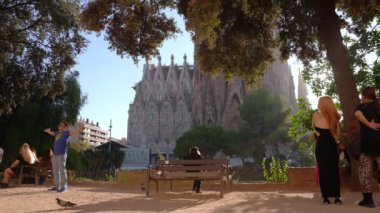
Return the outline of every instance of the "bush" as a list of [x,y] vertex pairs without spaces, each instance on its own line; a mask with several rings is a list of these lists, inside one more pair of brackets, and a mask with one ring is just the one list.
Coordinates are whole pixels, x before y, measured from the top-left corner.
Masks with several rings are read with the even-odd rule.
[[265,179],[268,183],[284,183],[288,181],[288,164],[287,160],[284,160],[282,166],[280,160],[276,160],[275,157],[272,156],[271,161],[269,164],[269,173],[268,170],[268,166],[265,158],[263,159],[262,164],[263,171],[263,175]]
[[85,167],[82,162],[80,153],[76,150],[71,148],[69,148],[67,162],[67,169],[70,170],[80,171],[84,171]]

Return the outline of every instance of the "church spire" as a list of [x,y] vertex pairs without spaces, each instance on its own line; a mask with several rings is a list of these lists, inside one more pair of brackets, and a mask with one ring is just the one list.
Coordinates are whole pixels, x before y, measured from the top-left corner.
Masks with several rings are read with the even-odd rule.
[[172,53],[171,57],[171,61],[167,77],[167,82],[169,87],[168,91],[170,94],[170,96],[175,96],[178,92],[178,82],[177,78],[176,71],[174,63],[174,57]]
[[158,56],[158,64],[157,69],[155,73],[154,80],[154,82],[162,81],[164,80],[164,76],[161,63],[161,58],[162,57]]
[[184,58],[183,67],[183,68],[180,75],[180,81],[186,80],[190,80],[189,69],[188,63],[187,62],[187,58],[186,53],[183,58]]
[[143,69],[143,81],[150,81],[151,79],[149,65],[149,60],[148,58],[144,59],[146,60],[146,62]]
[[167,82],[172,82],[172,83],[177,81],[177,77],[175,68],[174,63],[174,57],[172,53],[171,58],[171,63],[169,69],[167,78]]
[[187,57],[185,53],[184,58],[184,60],[183,65],[180,76],[180,87],[184,93],[184,91],[190,92],[192,88],[191,84],[192,82],[189,71],[189,66],[186,60],[187,60]]
[[298,97],[296,98],[304,98],[307,103],[309,103],[309,101],[307,97],[308,94],[307,87],[303,79],[300,71],[299,70],[298,77]]

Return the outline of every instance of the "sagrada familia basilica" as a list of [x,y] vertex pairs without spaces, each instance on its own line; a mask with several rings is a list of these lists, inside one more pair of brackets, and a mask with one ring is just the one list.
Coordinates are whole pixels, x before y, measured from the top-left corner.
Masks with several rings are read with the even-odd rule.
[[[169,157],[174,148],[176,140],[183,135],[184,132],[196,126],[207,124],[212,124],[219,125],[228,129],[237,129],[239,124],[240,117],[238,108],[243,101],[248,92],[243,80],[235,77],[227,81],[224,77],[206,74],[199,70],[196,65],[189,65],[185,54],[182,65],[176,65],[172,55],[170,66],[162,66],[160,56],[157,65],[150,64],[147,60],[143,70],[143,76],[141,81],[137,83],[134,88],[136,92],[134,102],[129,106],[128,135],[128,144],[138,146],[149,147],[153,156],[163,154]],[[296,107],[295,89],[291,72],[290,67],[286,61],[276,60],[266,72],[261,81],[259,86],[274,94],[281,95],[295,113]],[[306,88],[303,83],[300,93],[305,94]]]

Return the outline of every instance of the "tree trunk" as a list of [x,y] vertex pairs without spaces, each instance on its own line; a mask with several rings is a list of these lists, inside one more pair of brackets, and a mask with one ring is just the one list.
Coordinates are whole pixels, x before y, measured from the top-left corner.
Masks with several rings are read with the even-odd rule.
[[356,85],[352,70],[350,69],[347,49],[344,45],[340,30],[340,21],[338,16],[335,11],[335,0],[313,0],[313,6],[316,12],[317,17],[320,21],[319,30],[320,34],[319,37],[320,43],[325,47],[327,54],[327,58],[332,68],[335,82],[343,113],[343,117],[344,127],[349,137],[351,136],[358,127],[357,121],[354,115],[354,111],[359,101]]

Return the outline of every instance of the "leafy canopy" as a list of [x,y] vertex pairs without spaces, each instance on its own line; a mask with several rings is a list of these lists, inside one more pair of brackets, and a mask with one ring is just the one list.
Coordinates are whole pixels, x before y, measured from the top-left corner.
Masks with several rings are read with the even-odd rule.
[[75,123],[79,114],[80,108],[84,105],[86,98],[81,92],[77,72],[71,72],[66,75],[64,82],[68,89],[61,95],[57,95],[54,101],[53,101],[46,97],[44,98],[40,98],[35,96],[30,99],[21,106],[15,108],[13,114],[5,115],[0,117],[0,136],[1,146],[5,152],[3,166],[9,166],[12,161],[17,157],[20,148],[23,143],[27,143],[38,151],[39,155],[43,153],[44,149],[48,148],[52,148],[53,144],[54,138],[42,131],[46,128],[52,128],[52,130],[56,130],[60,121],[64,119],[71,124]]
[[[165,9],[177,6],[178,12],[184,16],[186,23],[187,30],[193,33],[193,39],[196,43],[195,52],[197,61],[202,71],[212,73],[221,73],[228,77],[232,75],[244,76],[251,81],[257,80],[269,63],[280,56],[285,59],[292,55],[296,56],[308,67],[314,59],[326,57],[333,70],[334,78],[342,108],[346,127],[351,128],[355,122],[352,112],[359,101],[353,74],[349,64],[348,54],[341,35],[341,29],[349,27],[352,33],[359,37],[378,15],[380,10],[380,2],[376,0],[361,1],[357,0],[282,0],[264,1],[242,0],[155,0],[147,1],[125,0],[114,1],[106,0],[95,0],[96,4],[103,5],[91,9],[95,21],[87,21],[87,23],[100,23],[101,29],[105,26],[112,26],[112,21],[114,16],[120,19],[118,27],[123,28],[129,25],[133,35],[122,33],[107,33],[108,38],[115,36],[121,40],[116,43],[110,43],[111,47],[124,54],[128,54],[135,58],[139,55],[148,56],[156,53],[157,48],[165,38],[173,35],[175,28],[164,28],[158,20],[157,25],[141,21],[153,17],[157,19],[163,16],[161,12]],[[140,35],[142,42],[151,37],[154,41],[148,45],[140,45],[140,40],[135,38],[135,34]],[[123,13],[131,16],[119,15],[119,8],[124,8]],[[162,31],[160,35],[168,35],[161,37],[157,37],[157,31]],[[140,19],[130,19],[136,14]],[[170,23],[167,19],[161,18],[166,23]],[[84,14],[91,10],[85,9]],[[153,10],[148,8],[159,8]]]
[[[353,71],[357,86],[359,90],[369,85],[375,86],[380,90],[380,17],[378,17],[366,28],[360,29],[356,29],[349,26],[346,29],[344,36],[345,45],[347,46],[350,66]],[[335,80],[333,74],[332,68],[326,58],[322,57],[315,60],[308,66],[306,66],[302,73],[303,78],[311,87],[316,96],[327,95],[337,98],[337,93]]]
[[235,144],[239,142],[239,136],[237,132],[225,130],[222,127],[206,125],[193,128],[184,133],[184,135],[177,140],[175,148],[173,152],[178,158],[182,158],[185,155],[189,153],[191,147],[195,146],[199,147],[202,154],[207,158],[212,158],[217,152],[221,150],[225,154],[229,155],[232,154],[236,154]]
[[0,115],[11,112],[14,108],[27,102],[30,98],[35,96],[42,97],[48,96],[53,99],[57,94],[64,92],[64,79],[65,73],[72,68],[75,63],[75,57],[82,51],[85,46],[85,40],[80,34],[80,29],[78,23],[79,5],[79,1],[49,0],[42,1],[30,0],[5,0],[0,2]]
[[89,2],[85,7],[81,15],[82,24],[86,29],[100,33],[103,29],[106,34],[105,38],[110,44],[109,49],[114,51],[121,56],[131,56],[133,60],[137,63],[139,55],[147,58],[159,54],[158,48],[166,38],[169,38],[179,31],[175,24],[174,19],[166,16],[164,8],[174,8],[174,1],[158,0],[143,1],[135,0],[95,0]]

